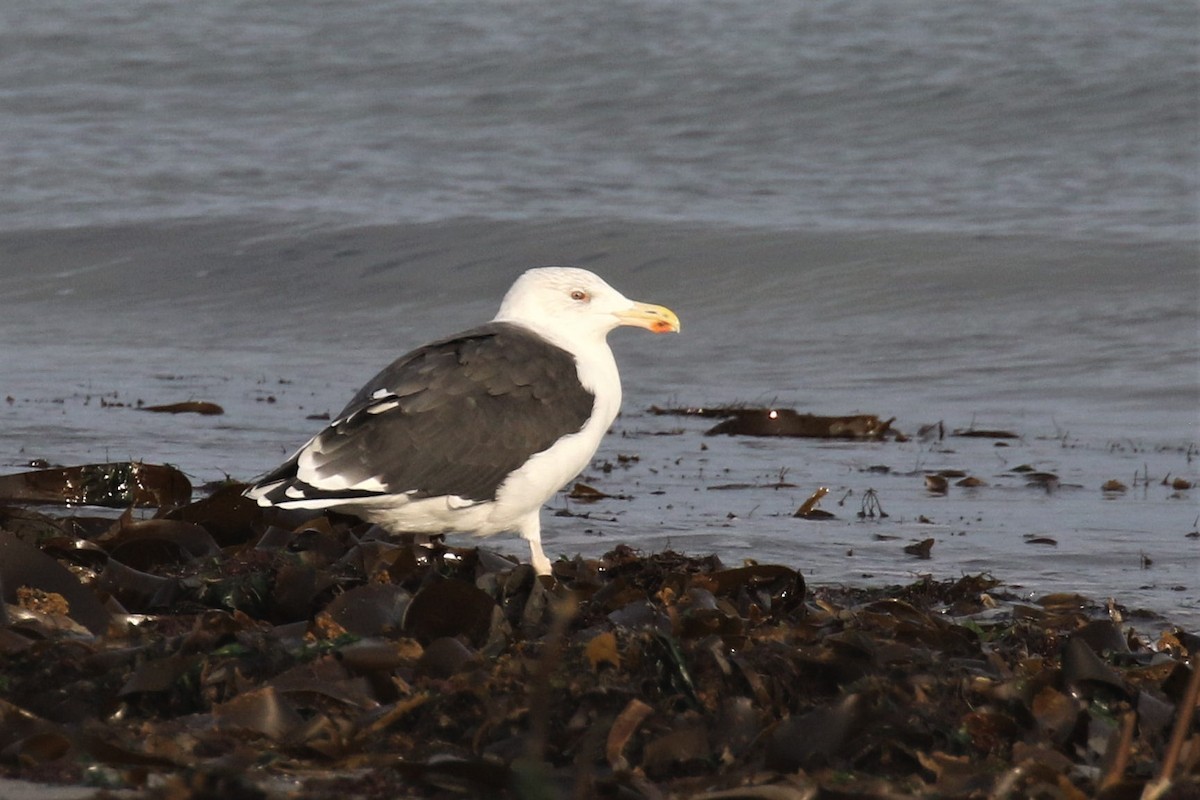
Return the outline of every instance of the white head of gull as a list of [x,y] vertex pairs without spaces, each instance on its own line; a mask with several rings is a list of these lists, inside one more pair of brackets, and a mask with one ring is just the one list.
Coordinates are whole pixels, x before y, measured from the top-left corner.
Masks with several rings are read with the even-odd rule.
[[483,536],[515,531],[529,542],[533,567],[542,575],[551,572],[539,538],[541,505],[586,467],[619,411],[621,391],[618,369],[605,337],[618,326],[637,326],[659,333],[679,331],[679,318],[666,307],[630,300],[590,271],[566,267],[529,269],[511,286],[493,321],[419,348],[397,359],[363,387],[335,419],[284,463],[245,491],[261,505],[309,509],[335,509],[377,524],[393,533],[468,533]]

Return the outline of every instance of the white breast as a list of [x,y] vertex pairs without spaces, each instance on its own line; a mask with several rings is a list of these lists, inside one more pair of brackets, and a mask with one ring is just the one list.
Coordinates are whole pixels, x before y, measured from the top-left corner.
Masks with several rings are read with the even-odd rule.
[[618,413],[621,401],[621,390],[618,371],[611,351],[606,345],[589,351],[582,357],[576,357],[580,382],[595,395],[592,417],[579,432],[564,437],[548,449],[534,456],[506,480],[500,488],[489,521],[499,529],[506,529],[524,516],[534,513],[560,489],[586,468]]

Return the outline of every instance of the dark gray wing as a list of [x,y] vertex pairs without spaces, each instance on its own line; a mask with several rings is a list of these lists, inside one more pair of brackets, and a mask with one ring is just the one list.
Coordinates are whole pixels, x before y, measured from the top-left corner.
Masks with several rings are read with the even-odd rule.
[[[593,411],[594,396],[579,384],[574,356],[523,328],[505,323],[491,323],[428,345],[399,358],[366,384],[333,422],[286,463],[259,481],[257,487],[273,486],[262,495],[272,503],[319,499],[335,500],[407,493],[415,497],[454,495],[474,501],[493,500],[498,486],[531,456],[552,446],[560,437],[581,430]],[[301,458],[307,470],[297,475]]]

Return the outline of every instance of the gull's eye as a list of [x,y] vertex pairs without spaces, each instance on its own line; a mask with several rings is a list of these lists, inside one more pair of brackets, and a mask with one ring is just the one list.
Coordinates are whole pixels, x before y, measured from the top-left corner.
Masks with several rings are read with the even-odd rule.
[[572,291],[570,295],[571,299],[577,301],[585,301],[589,299],[589,295],[585,291],[576,289]]

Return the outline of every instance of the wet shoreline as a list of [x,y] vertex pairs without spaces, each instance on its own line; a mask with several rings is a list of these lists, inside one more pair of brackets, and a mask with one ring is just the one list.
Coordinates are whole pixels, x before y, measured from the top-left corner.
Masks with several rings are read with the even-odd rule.
[[[900,582],[928,572],[941,579],[985,570],[1033,594],[1064,585],[1095,597],[1118,596],[1186,622],[1197,614],[1200,543],[1188,537],[1200,512],[1199,491],[1174,492],[1163,479],[1196,479],[1196,379],[1185,367],[1200,355],[1187,289],[1194,284],[1194,249],[1186,245],[870,233],[855,235],[572,220],[538,223],[461,220],[428,225],[298,229],[213,220],[0,234],[0,291],[14,300],[1,322],[0,374],[5,375],[0,470],[16,473],[35,460],[64,465],[130,459],[179,465],[197,485],[229,476],[246,480],[287,456],[372,373],[402,350],[489,317],[510,276],[529,264],[570,261],[597,270],[628,292],[678,308],[687,333],[666,343],[624,335],[612,337],[625,383],[625,409],[584,480],[614,498],[586,507],[560,495],[547,513],[547,552],[595,557],[620,541],[652,553],[668,548],[787,563],[821,584]],[[827,442],[704,436],[705,422],[655,417],[651,406],[770,404],[818,415],[876,414],[910,437],[908,442]],[[918,436],[923,427],[1004,428],[1019,436],[1007,442]],[[220,404],[221,416],[146,414],[135,407],[200,401]],[[970,473],[987,485],[929,493],[925,476],[943,471]],[[833,521],[797,520],[791,514],[822,485]],[[867,491],[875,491],[889,518],[864,521],[855,516]],[[1058,475],[1058,486],[1031,487],[1016,467]],[[934,538],[930,560],[915,559],[902,548]],[[521,543],[501,538],[496,546],[517,554]],[[1101,487],[1115,479],[1129,490],[1106,494]]]

